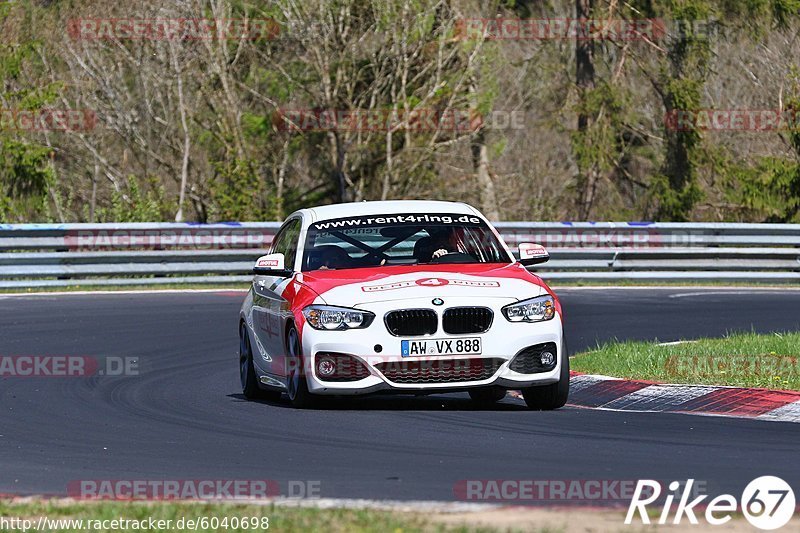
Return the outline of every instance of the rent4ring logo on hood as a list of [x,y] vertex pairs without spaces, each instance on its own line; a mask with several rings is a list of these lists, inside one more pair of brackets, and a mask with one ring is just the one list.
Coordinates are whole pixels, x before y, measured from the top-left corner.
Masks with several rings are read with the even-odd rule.
[[441,278],[438,277],[434,278],[425,278],[414,280],[409,280],[377,285],[363,286],[361,291],[368,292],[383,291],[414,287],[439,287],[447,285],[471,287],[499,287],[500,283],[496,281],[486,280],[475,280],[457,279]]
[[[775,530],[787,524],[794,514],[796,502],[793,490],[783,479],[773,476],[763,476],[753,480],[745,487],[739,502],[731,494],[723,494],[715,497],[705,504],[705,520],[712,525],[721,525],[730,521],[733,514],[740,511],[751,525],[761,530]],[[670,493],[666,495],[657,523],[661,525],[667,524],[674,500],[678,499],[678,503],[671,523],[676,525],[681,523],[684,516],[692,524],[699,524],[694,508],[703,503],[707,495],[698,496],[690,502],[691,493],[694,479],[688,479],[685,484],[674,480],[668,486]],[[638,512],[642,524],[651,524],[646,506],[660,499],[662,491],[661,483],[654,480],[639,480],[626,515],[625,524],[629,526]]]

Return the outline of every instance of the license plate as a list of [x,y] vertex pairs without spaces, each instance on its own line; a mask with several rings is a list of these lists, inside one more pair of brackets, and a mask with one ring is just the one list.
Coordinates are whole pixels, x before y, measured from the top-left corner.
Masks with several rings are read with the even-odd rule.
[[481,338],[475,337],[474,338],[444,339],[406,340],[401,341],[401,355],[404,357],[414,356],[449,355],[462,355],[481,354],[482,350],[482,345]]

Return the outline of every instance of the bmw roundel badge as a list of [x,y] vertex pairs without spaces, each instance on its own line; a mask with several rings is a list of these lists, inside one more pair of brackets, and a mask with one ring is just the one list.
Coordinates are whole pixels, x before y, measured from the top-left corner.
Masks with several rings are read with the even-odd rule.
[[435,298],[432,300],[432,304],[438,306],[440,306],[444,304],[444,303],[443,299],[439,298]]

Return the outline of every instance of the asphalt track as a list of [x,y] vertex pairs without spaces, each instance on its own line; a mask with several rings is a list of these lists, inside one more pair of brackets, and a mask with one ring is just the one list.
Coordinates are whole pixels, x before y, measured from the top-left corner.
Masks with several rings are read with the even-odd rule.
[[[273,479],[285,488],[290,480],[320,481],[321,497],[417,500],[452,500],[454,484],[465,479],[612,480],[693,478],[705,481],[709,491],[739,494],[748,481],[762,475],[777,475],[800,488],[799,424],[670,414],[627,413],[568,408],[553,412],[527,412],[518,400],[508,397],[493,410],[476,410],[464,394],[423,397],[375,397],[339,402],[332,409],[298,412],[284,403],[252,403],[239,396],[236,319],[242,293],[168,293],[150,294],[44,295],[0,298],[0,355],[47,355],[136,356],[142,372],[137,377],[47,378],[0,378],[0,493],[64,494],[69,481],[91,479]],[[800,329],[800,291],[671,288],[667,289],[562,289],[571,351],[579,350],[605,339],[674,339],[721,335],[730,330],[783,331]]]

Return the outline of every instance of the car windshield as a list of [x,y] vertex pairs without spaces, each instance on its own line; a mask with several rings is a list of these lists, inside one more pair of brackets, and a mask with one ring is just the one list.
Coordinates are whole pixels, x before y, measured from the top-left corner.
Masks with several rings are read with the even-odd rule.
[[473,215],[453,214],[405,214],[401,215],[377,215],[327,220],[311,224],[306,237],[302,267],[302,271],[371,267],[412,264],[475,263],[507,263],[513,261],[493,232],[481,218]]

